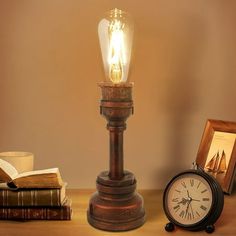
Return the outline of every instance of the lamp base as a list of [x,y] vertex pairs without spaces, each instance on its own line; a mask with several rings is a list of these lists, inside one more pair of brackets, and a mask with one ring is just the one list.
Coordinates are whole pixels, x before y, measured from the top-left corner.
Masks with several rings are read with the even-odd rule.
[[122,179],[118,180],[114,180],[110,179],[109,174],[106,170],[100,174],[97,178],[97,192],[93,194],[90,200],[89,204],[89,208],[87,214],[88,222],[94,227],[102,230],[111,231],[125,231],[134,229],[139,227],[143,225],[145,221],[145,212],[143,206],[143,198],[139,194],[135,192],[136,186],[136,181],[134,176],[131,172],[125,171]]

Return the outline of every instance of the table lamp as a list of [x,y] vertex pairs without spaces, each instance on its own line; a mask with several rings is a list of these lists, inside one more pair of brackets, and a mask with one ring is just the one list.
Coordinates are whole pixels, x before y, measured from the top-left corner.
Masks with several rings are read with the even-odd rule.
[[133,112],[132,89],[133,83],[127,81],[131,54],[133,32],[133,23],[130,16],[126,13],[118,9],[114,9],[109,11],[106,17],[99,22],[98,29],[99,38],[105,72],[105,80],[99,84],[102,93],[102,97],[100,103],[100,112],[106,119],[110,137],[110,158],[109,171],[104,171],[99,174],[96,181],[97,192],[92,195],[89,202],[89,207],[87,213],[88,222],[96,228],[108,231],[124,231],[133,229],[141,226],[145,220],[145,211],[143,205],[143,199],[136,191],[136,180],[134,176],[131,172],[124,170],[123,157],[123,132],[126,128],[126,120]]

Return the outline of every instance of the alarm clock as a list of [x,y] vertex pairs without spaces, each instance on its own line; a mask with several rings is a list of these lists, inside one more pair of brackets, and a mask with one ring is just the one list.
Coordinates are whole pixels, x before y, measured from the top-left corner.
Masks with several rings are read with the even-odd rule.
[[196,168],[198,169],[193,169],[182,172],[173,177],[167,185],[164,192],[163,199],[163,205],[164,211],[167,217],[170,222],[165,226],[165,231],[173,231],[176,225],[177,226],[187,230],[195,231],[204,230],[208,233],[212,233],[215,229],[214,224],[219,217],[223,209],[224,203],[224,196],[221,187],[216,180],[216,179],[206,173],[202,169]]

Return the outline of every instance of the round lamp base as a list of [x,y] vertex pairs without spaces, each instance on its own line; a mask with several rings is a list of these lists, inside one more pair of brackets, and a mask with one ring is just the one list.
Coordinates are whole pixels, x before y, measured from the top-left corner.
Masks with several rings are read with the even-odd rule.
[[97,181],[97,192],[93,194],[90,200],[89,204],[89,208],[87,214],[88,222],[94,227],[102,230],[111,231],[125,231],[134,229],[139,227],[143,225],[145,221],[145,211],[143,205],[143,198],[139,194],[135,192],[136,186],[136,181],[133,174],[125,170],[124,177],[120,180],[111,180],[108,175],[108,172],[103,172],[98,176]]

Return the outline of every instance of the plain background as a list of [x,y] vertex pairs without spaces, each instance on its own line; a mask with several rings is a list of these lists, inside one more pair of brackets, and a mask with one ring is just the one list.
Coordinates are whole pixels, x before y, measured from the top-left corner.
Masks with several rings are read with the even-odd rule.
[[125,142],[125,167],[135,173],[138,183],[138,188],[163,188],[171,177],[179,171],[190,167],[196,156],[207,118],[236,121],[235,97],[236,79],[236,2],[217,0],[147,0],[143,1],[131,0],[13,0],[8,1],[0,0],[0,145],[0,151],[14,151],[18,150],[33,152],[35,156],[35,169],[59,167],[64,178],[71,188],[95,188],[95,180],[98,173],[108,168],[108,134],[105,120],[99,113],[100,88],[96,84],[104,79],[104,75],[97,33],[97,25],[105,12],[116,7],[128,12],[134,17],[135,29],[130,80],[135,83],[134,92],[135,113],[128,120],[124,138]]

